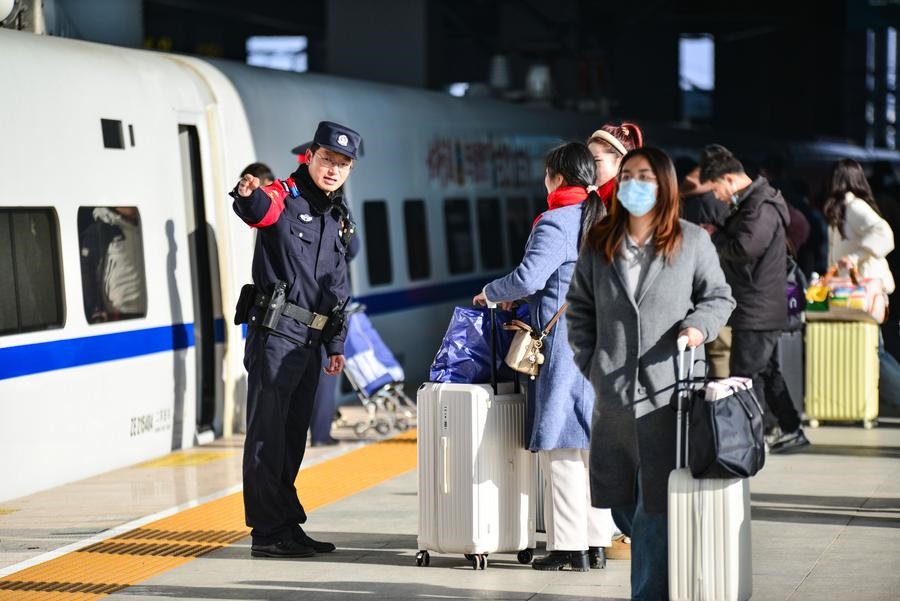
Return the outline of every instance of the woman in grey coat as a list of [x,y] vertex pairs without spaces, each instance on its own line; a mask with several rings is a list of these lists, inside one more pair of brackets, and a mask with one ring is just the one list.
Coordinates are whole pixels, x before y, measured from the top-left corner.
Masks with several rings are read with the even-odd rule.
[[649,600],[668,599],[667,542],[667,479],[675,464],[675,412],[669,407],[677,382],[676,340],[681,334],[689,337],[689,345],[702,352],[702,343],[714,339],[736,306],[708,234],[697,226],[680,220],[675,172],[670,158],[660,149],[645,147],[627,153],[620,168],[618,189],[609,215],[587,234],[584,249],[578,260],[568,296],[568,335],[578,369],[590,380],[596,395],[592,424],[590,473],[593,506],[611,508],[617,526],[632,539],[632,599]]
[[[528,448],[538,452],[544,476],[545,519],[548,555],[533,562],[532,567],[541,570],[571,569],[578,571],[606,565],[602,547],[610,546],[614,528],[610,512],[590,508],[587,465],[594,396],[589,383],[577,370],[568,344],[566,318],[562,316],[544,340],[542,349],[545,359],[539,374],[528,390]],[[523,261],[513,272],[488,284],[473,300],[476,304],[504,303],[524,298],[529,301],[532,328],[543,330],[563,305],[579,250],[581,233],[595,223],[604,210],[602,202],[595,192],[586,189],[594,183],[594,159],[586,145],[572,142],[552,150],[545,160],[549,210],[540,215],[528,240]]]

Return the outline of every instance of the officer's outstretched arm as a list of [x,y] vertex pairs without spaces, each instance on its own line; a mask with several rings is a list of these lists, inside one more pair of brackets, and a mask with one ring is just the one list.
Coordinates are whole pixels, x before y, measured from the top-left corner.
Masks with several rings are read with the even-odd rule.
[[273,224],[277,221],[284,209],[287,193],[279,182],[264,187],[260,186],[259,179],[247,173],[230,194],[234,198],[233,209],[238,216],[251,227],[264,228]]

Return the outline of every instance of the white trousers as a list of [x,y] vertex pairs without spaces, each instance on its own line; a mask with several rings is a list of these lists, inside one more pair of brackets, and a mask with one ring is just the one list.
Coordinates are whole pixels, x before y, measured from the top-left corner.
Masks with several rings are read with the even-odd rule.
[[572,551],[587,550],[589,546],[611,547],[615,527],[610,510],[591,507],[588,464],[589,450],[565,448],[537,452],[544,478],[543,486],[544,496],[544,518],[547,537],[547,550]]

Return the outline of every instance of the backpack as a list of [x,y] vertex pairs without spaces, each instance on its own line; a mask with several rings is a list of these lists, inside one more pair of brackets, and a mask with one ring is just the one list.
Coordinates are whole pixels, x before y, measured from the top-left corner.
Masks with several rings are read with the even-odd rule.
[[790,253],[786,254],[786,273],[787,277],[786,290],[787,303],[788,307],[787,314],[787,322],[785,327],[785,331],[795,331],[801,329],[803,324],[803,319],[802,315],[806,305],[805,291],[808,286],[808,280]]

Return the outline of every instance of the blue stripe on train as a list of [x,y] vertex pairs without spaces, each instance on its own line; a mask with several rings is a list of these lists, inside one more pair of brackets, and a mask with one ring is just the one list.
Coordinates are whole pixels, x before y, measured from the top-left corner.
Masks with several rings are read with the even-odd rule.
[[[32,344],[0,349],[0,380],[50,371],[175,350],[180,350],[195,346],[194,324],[174,324],[152,328]],[[217,319],[214,324],[214,339],[217,344],[225,341],[225,319]]]
[[[175,324],[167,326],[25,345],[0,349],[0,380],[50,371],[187,348],[194,346],[194,324]],[[485,283],[491,280],[493,276],[485,276],[480,278],[363,296],[355,299],[367,306],[367,313],[371,315],[383,314],[411,308],[446,302],[462,298],[470,298],[479,292]],[[214,339],[216,343],[225,342],[226,321],[221,318],[214,321]],[[242,329],[242,336],[246,338],[246,324]]]
[[4,379],[49,371],[186,348],[194,345],[193,324],[177,324],[154,328],[39,343],[0,349],[0,379]]

